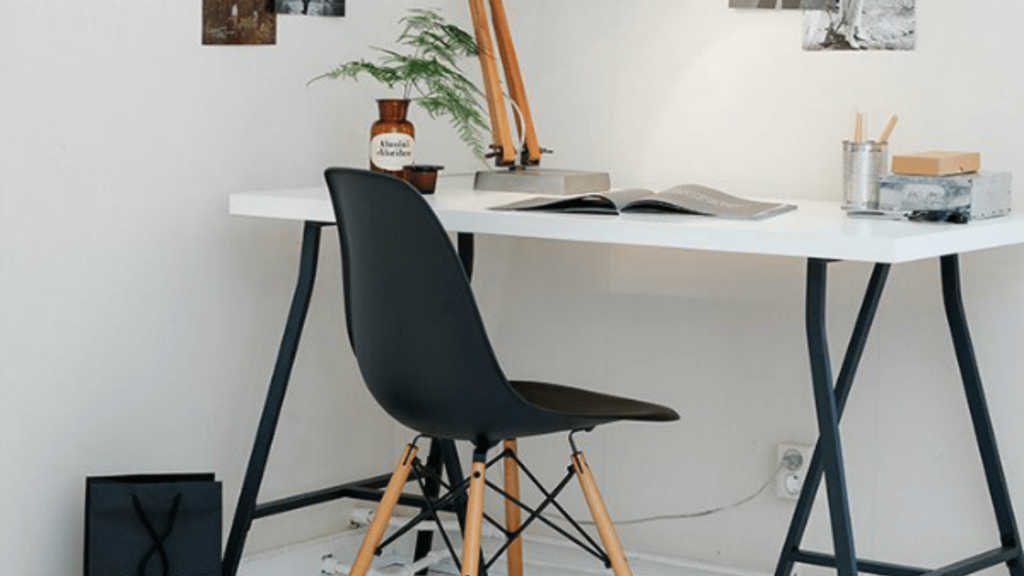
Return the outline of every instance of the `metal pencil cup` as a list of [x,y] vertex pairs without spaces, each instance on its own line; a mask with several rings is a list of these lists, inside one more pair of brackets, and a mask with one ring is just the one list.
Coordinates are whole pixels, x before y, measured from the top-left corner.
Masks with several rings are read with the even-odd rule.
[[844,189],[844,210],[874,210],[879,208],[879,183],[880,177],[888,172],[888,144],[871,141],[863,142],[843,141]]

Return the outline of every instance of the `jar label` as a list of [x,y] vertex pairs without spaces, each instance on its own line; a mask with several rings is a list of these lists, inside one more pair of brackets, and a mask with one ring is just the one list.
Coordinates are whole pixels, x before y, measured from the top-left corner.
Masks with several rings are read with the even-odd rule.
[[370,145],[370,158],[373,166],[379,169],[389,171],[401,171],[406,166],[414,163],[414,137],[401,133],[385,133],[372,137]]

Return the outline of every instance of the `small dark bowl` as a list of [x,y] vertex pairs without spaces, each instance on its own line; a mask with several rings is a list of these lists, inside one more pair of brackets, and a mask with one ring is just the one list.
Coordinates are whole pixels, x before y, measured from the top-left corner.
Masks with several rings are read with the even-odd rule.
[[438,172],[444,169],[444,166],[434,165],[410,165],[404,167],[404,173],[405,179],[423,194],[434,194],[436,187]]

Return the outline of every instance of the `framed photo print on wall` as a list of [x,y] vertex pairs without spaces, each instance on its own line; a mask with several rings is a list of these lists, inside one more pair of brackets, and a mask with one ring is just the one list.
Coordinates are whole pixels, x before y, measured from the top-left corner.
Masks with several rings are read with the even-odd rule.
[[202,44],[207,45],[276,45],[276,15],[274,9],[273,0],[203,0],[203,31]]
[[914,50],[916,43],[916,11],[915,0],[839,0],[836,6],[824,11],[806,12],[804,16],[803,49],[812,51],[833,50],[874,50],[905,51]]
[[280,14],[337,17],[341,17],[345,16],[346,0],[276,0],[276,12]]

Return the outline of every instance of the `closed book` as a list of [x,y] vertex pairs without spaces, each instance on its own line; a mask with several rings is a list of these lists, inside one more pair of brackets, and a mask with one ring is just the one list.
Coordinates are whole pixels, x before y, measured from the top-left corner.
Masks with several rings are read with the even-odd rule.
[[929,151],[920,153],[896,155],[892,159],[892,172],[896,174],[930,176],[941,176],[970,173],[980,171],[981,161],[980,153],[972,152]]

